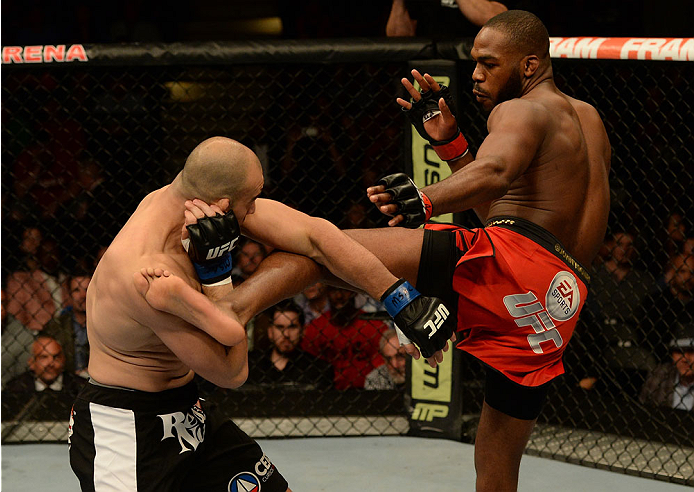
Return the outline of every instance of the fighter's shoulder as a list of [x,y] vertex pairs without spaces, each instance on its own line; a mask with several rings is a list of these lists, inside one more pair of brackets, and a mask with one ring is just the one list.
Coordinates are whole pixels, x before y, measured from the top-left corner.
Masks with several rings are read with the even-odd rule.
[[490,114],[488,120],[488,126],[490,130],[497,125],[504,125],[504,126],[517,124],[525,127],[532,126],[541,126],[548,123],[551,118],[551,112],[545,105],[533,99],[515,98],[503,102],[497,105]]
[[591,122],[602,125],[602,120],[596,108],[590,104],[584,101],[570,97],[571,96],[566,96],[566,98],[578,115],[582,120],[588,120]]

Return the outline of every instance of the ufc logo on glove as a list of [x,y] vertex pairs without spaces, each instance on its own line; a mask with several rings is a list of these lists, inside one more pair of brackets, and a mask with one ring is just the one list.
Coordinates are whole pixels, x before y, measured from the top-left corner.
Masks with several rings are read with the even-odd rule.
[[239,238],[238,237],[233,240],[215,248],[208,251],[206,258],[206,260],[209,260],[217,258],[223,255],[227,252],[232,250]]
[[424,328],[430,330],[428,338],[431,338],[438,330],[442,326],[444,322],[449,316],[449,312],[445,305],[440,304],[435,314],[435,320],[430,320],[425,323]]

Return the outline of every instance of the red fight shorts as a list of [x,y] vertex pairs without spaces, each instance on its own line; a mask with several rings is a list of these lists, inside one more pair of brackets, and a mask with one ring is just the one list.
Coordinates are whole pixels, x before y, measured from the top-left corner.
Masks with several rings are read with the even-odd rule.
[[531,222],[513,217],[496,217],[489,220],[485,228],[470,229],[444,224],[426,224],[417,285],[417,289],[425,295],[436,295],[457,312],[458,330],[464,336],[457,346],[516,383],[532,387],[539,386],[564,373],[562,355],[574,331],[579,313],[585,302],[590,278],[588,270],[573,259],[557,239],[547,231]]

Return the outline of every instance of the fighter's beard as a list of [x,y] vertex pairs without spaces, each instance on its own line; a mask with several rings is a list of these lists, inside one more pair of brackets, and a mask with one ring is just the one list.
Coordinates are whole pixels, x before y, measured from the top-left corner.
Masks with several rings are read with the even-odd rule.
[[515,70],[508,79],[504,86],[501,89],[498,94],[495,102],[495,106],[501,103],[522,96],[522,82],[519,70]]

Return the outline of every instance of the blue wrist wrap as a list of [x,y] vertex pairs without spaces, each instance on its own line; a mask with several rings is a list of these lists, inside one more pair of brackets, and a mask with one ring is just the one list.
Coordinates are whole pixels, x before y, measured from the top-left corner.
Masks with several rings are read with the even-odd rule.
[[384,299],[382,301],[389,315],[394,318],[401,310],[416,298],[421,295],[409,282],[404,281]]
[[202,284],[210,284],[226,278],[230,276],[232,269],[232,257],[231,253],[228,253],[219,258],[217,261],[208,261],[202,264],[193,262],[193,265]]

